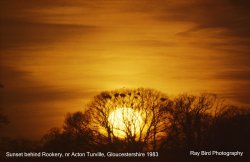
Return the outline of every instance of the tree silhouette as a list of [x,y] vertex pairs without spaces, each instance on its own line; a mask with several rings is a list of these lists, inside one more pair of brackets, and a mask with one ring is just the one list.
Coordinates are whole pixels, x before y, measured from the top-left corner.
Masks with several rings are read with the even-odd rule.
[[[60,128],[52,128],[43,137],[39,143],[21,139],[10,139],[6,138],[0,141],[0,151],[39,151],[62,152],[87,152],[85,151],[96,152],[100,151],[105,152],[111,151],[120,152],[159,151],[160,157],[155,161],[193,161],[192,157],[188,156],[190,150],[219,150],[232,151],[236,149],[245,153],[243,160],[247,158],[247,154],[250,150],[248,142],[250,135],[250,109],[228,105],[214,94],[204,93],[197,95],[183,94],[171,99],[166,95],[158,91],[151,89],[139,88],[137,89],[121,89],[102,92],[98,95],[88,104],[83,112],[68,113],[65,118],[64,125]],[[117,161],[117,159],[111,159],[107,158],[106,161]],[[70,161],[81,160],[83,159],[70,159]],[[211,159],[202,159],[202,161],[210,161]],[[153,161],[146,158],[142,161]],[[98,161],[100,159],[87,159],[92,161],[94,160]],[[132,160],[126,158],[122,160]],[[5,158],[3,161],[9,160]]]
[[[238,138],[243,134],[249,137],[249,109],[241,109],[224,104],[224,101],[220,99],[214,94],[205,93],[198,95],[193,95],[183,94],[171,99],[161,92],[150,89],[138,88],[140,89],[121,89],[107,92],[103,92],[94,97],[93,101],[89,104],[84,112],[78,112],[67,115],[65,120],[64,125],[61,129],[57,128],[51,129],[49,133],[43,137],[43,146],[48,150],[58,150],[63,151],[76,150],[87,151],[85,150],[102,151],[148,151],[153,150],[163,152],[170,156],[167,152],[173,150],[184,150],[208,148],[215,146],[219,148],[219,144],[226,147],[233,143],[229,137],[225,138],[224,132],[233,132],[235,128],[239,133],[233,135]],[[121,111],[120,116],[113,116],[124,123],[122,128],[116,127],[110,118],[111,114],[118,109]],[[241,140],[234,140],[239,147],[246,148],[245,143]],[[119,131],[123,133],[122,138],[114,131]],[[132,109],[132,113],[127,113]],[[129,119],[126,114],[130,115]],[[140,120],[140,125],[137,124]],[[67,146],[66,148],[60,146]]]
[[248,152],[250,151],[249,143],[247,141],[249,140],[250,136],[250,109],[248,108],[240,108],[233,106],[228,106],[228,107],[219,113],[208,133],[209,137],[208,140],[208,144],[210,148],[227,149],[234,149],[236,148],[243,151]]
[[223,101],[219,99],[213,94],[204,93],[198,96],[184,94],[177,97],[173,100],[173,109],[166,109],[169,113],[169,126],[167,130],[168,136],[166,142],[173,142],[172,139],[175,140],[177,147],[181,147],[185,146],[187,148],[198,148],[202,145],[206,137],[208,128],[213,124],[213,116],[216,115],[218,110],[223,108]]
[[[135,144],[139,150],[147,149],[151,149],[155,150],[157,146],[157,141],[164,135],[165,131],[165,127],[168,123],[167,118],[167,111],[163,111],[163,109],[170,108],[171,102],[168,97],[164,94],[158,91],[150,89],[139,88],[137,89],[121,89],[113,91],[108,92],[104,92],[94,97],[94,100],[88,105],[92,128],[102,133],[107,136],[107,143],[111,144],[121,140],[115,133],[116,129],[124,133],[124,137],[122,140],[125,144],[129,145],[133,145],[133,149]],[[122,109],[122,114],[120,117],[125,127],[121,129],[113,127],[115,126],[109,121],[109,115],[113,112],[119,108],[129,108],[133,110],[133,112],[128,120],[124,111],[129,111],[126,109]],[[140,124],[138,126],[138,120],[140,120]],[[138,114],[139,112],[140,116]],[[136,131],[137,128],[137,134]]]
[[[64,152],[67,151],[71,151],[75,150],[80,151],[90,151],[94,149],[94,134],[92,130],[88,127],[90,121],[88,115],[85,113],[80,112],[76,112],[72,114],[68,113],[66,117],[63,128],[62,129],[58,128],[52,128],[47,134],[43,136],[42,140],[43,148],[50,151],[55,151],[55,150]],[[61,147],[64,146],[66,147]]]

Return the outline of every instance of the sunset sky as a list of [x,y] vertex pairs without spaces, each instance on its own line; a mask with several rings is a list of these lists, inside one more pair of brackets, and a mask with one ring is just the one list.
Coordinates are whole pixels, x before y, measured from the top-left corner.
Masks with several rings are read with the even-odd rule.
[[215,93],[236,104],[250,106],[250,0],[179,0],[175,1],[167,0],[84,0],[0,0],[0,82],[3,87],[0,91],[1,107],[10,120],[10,124],[5,129],[4,134],[16,137],[25,137],[38,138],[50,128],[62,125],[66,113],[82,110],[92,97],[102,91],[126,87],[129,88],[144,87],[157,89],[172,96],[186,92],[190,93],[209,92]]

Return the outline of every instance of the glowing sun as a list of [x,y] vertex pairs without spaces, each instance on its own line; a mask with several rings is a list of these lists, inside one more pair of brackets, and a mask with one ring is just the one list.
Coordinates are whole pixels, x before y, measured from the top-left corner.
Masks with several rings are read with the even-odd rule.
[[108,121],[112,129],[115,136],[120,138],[124,138],[128,135],[133,136],[139,133],[142,123],[142,118],[141,114],[137,111],[132,109],[133,108],[116,108],[115,110],[111,112],[108,118]]

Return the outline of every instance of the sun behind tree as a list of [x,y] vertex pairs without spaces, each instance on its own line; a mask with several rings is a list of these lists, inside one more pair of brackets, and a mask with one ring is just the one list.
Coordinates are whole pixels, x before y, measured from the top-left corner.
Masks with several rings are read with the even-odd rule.
[[131,108],[117,108],[109,114],[108,120],[111,126],[112,128],[113,126],[113,132],[115,136],[121,138],[125,138],[127,133],[131,135],[129,136],[134,136],[139,133],[143,123],[142,116],[138,111],[134,110]]
[[118,90],[110,91],[103,92],[96,96],[95,96],[93,101],[87,106],[87,110],[90,115],[91,121],[91,125],[92,129],[101,134],[107,138],[107,143],[113,143],[120,140],[124,142],[129,144],[134,143],[140,143],[144,145],[143,147],[156,148],[157,142],[162,136],[166,136],[165,135],[164,127],[168,124],[167,113],[165,110],[171,107],[171,100],[164,94],[156,90],[143,88],[131,89],[127,89],[123,88]]

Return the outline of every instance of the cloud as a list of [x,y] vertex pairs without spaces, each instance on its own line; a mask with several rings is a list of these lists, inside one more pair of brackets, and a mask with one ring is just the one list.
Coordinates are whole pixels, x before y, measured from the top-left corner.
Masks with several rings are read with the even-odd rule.
[[54,86],[53,87],[44,83],[38,81],[33,77],[31,72],[20,70],[10,66],[0,66],[0,83],[2,86],[0,89],[0,106],[10,121],[10,124],[6,127],[2,133],[7,136],[16,137],[27,137],[28,134],[30,138],[40,138],[49,128],[54,127],[60,125],[63,121],[64,115],[68,112],[84,110],[84,103],[92,96],[97,92],[92,89],[79,89],[70,87]]
[[249,98],[250,96],[250,84],[248,83],[243,84],[241,83],[242,84],[237,83],[233,83],[235,84],[232,84],[232,88],[227,90],[220,94],[220,96],[225,97],[227,99],[232,100],[230,101],[235,101],[241,105],[248,106],[249,108],[250,102]]
[[250,23],[250,12],[249,8],[250,6],[250,2],[246,0],[232,1],[234,0],[223,0],[219,1],[215,0],[196,0],[183,3],[176,3],[171,5],[167,5],[167,1],[165,1],[165,5],[163,5],[159,18],[164,21],[171,20],[192,22],[198,25],[188,32],[192,32],[208,28],[222,28],[226,29],[229,35],[246,37],[250,37],[250,30],[248,27]]
[[28,15],[28,11],[29,11],[32,9],[37,9],[55,7],[66,6],[70,6],[83,5],[84,3],[83,1],[79,0],[74,0],[74,3],[70,2],[72,1],[64,0],[56,0],[52,1],[48,0],[35,0],[37,1],[29,0],[22,0],[22,2],[21,2],[18,0],[2,0],[4,1],[0,1],[1,16],[0,17],[3,18],[11,18],[13,19],[22,18],[22,16],[27,16],[26,19],[28,19],[34,16],[35,15]]
[[250,46],[250,9],[250,1],[246,0],[219,0],[196,0],[188,1],[184,0],[172,1],[168,0],[150,1],[146,0],[138,2],[135,2],[127,0],[128,4],[124,11],[131,12],[137,12],[146,13],[152,17],[160,21],[167,23],[176,22],[193,24],[191,27],[177,34],[184,36],[191,36],[195,33],[205,30],[218,30],[216,37],[230,38],[228,43],[236,43],[238,42],[246,46]]
[[233,81],[244,81],[249,82],[250,80],[250,70],[231,70],[223,72],[219,73],[215,73],[217,74],[215,75],[214,76],[215,79],[219,79]]
[[250,93],[250,70],[226,70],[228,71],[221,72],[217,72],[213,77],[216,79],[224,81],[225,83],[229,83],[231,87],[227,87],[224,92],[221,93],[221,97],[222,96],[231,100],[236,101],[242,104],[250,105],[250,99],[249,101]]
[[83,8],[87,7],[87,3],[77,0],[72,3],[71,1],[61,0],[50,1],[48,0],[39,0],[35,1],[29,0],[25,0],[21,2],[17,0],[5,0],[0,2],[0,11],[1,9],[0,20],[1,25],[0,28],[0,46],[1,50],[16,49],[27,49],[40,47],[44,47],[44,45],[50,45],[54,43],[62,43],[68,40],[74,36],[75,42],[79,36],[88,37],[86,36],[97,32],[99,28],[95,25],[87,23],[76,24],[72,22],[64,23],[60,22],[63,16],[67,15],[71,18],[76,16],[79,17],[84,17],[82,12],[74,12],[77,8],[81,11],[81,7]]
[[172,47],[176,46],[176,43],[175,43],[171,41],[158,40],[150,39],[152,40],[148,39],[144,39],[140,40],[136,40],[122,41],[117,41],[113,42],[114,44],[119,45],[124,45],[138,47],[138,46],[141,47]]
[[30,48],[38,46],[48,45],[55,42],[59,43],[64,41],[71,37],[75,36],[79,34],[88,34],[92,32],[97,28],[93,26],[83,25],[74,25],[54,24],[34,23],[30,22],[20,21],[6,21],[2,23],[0,32],[1,36],[0,42],[1,42],[0,48],[3,50],[19,48]]
[[0,66],[1,71],[0,80],[2,86],[3,84],[3,88],[1,88],[1,94],[0,92],[1,100],[2,100],[1,104],[9,106],[9,105],[32,104],[38,104],[47,102],[64,100],[69,100],[79,98],[89,98],[94,92],[90,90],[83,91],[74,89],[70,89],[66,87],[52,87],[48,85],[41,83],[37,81],[33,78],[31,73],[29,72],[19,70],[12,67],[4,66]]
[[194,26],[182,32],[178,33],[184,37],[198,37],[200,32],[207,32],[209,31],[214,32],[213,37],[211,37],[214,41],[205,41],[204,35],[202,40],[196,43],[200,44],[205,48],[211,49],[222,50],[232,56],[225,60],[225,62],[237,59],[241,59],[237,65],[244,65],[248,66],[250,65],[243,60],[249,60],[250,34],[250,9],[250,2],[246,0],[232,1],[234,0],[223,0],[219,1],[213,0],[195,0],[182,4],[177,4],[166,8],[168,14],[158,17],[163,21],[173,20],[178,21],[193,23]]
[[[101,90],[116,88],[126,85],[130,86],[149,86],[173,92],[188,90],[202,90],[206,88],[221,92],[221,95],[240,102],[249,104],[250,58],[250,31],[249,26],[250,18],[249,1],[243,0],[194,0],[190,1],[184,0],[173,1],[167,0],[142,0],[138,1],[130,0],[95,0],[91,1],[79,0],[22,0],[1,0],[0,5],[0,33],[1,63],[0,88],[1,105],[9,114],[14,130],[12,134],[17,132],[25,134],[40,130],[50,128],[50,124],[59,118],[63,120],[63,116],[66,112],[81,109],[83,102],[78,100],[92,97]],[[30,123],[29,130],[23,128]],[[42,125],[46,122],[46,126]]]
[[[249,65],[250,58],[250,54],[249,50],[250,44],[250,1],[246,0],[219,0],[221,1],[213,0],[202,0],[182,1],[172,2],[163,0],[158,3],[153,10],[155,17],[160,21],[166,22],[171,21],[176,21],[184,23],[190,23],[194,25],[181,32],[176,35],[186,38],[192,38],[197,41],[190,41],[190,46],[214,50],[214,52],[218,56],[210,58],[221,63],[217,66],[218,70],[213,72],[216,74],[211,78],[235,83],[231,87],[227,87],[230,92],[230,96],[232,96],[239,100],[250,103],[247,98],[249,98],[249,85],[245,83],[250,81],[250,63]],[[213,33],[209,35],[204,35],[204,33],[209,33]]]

